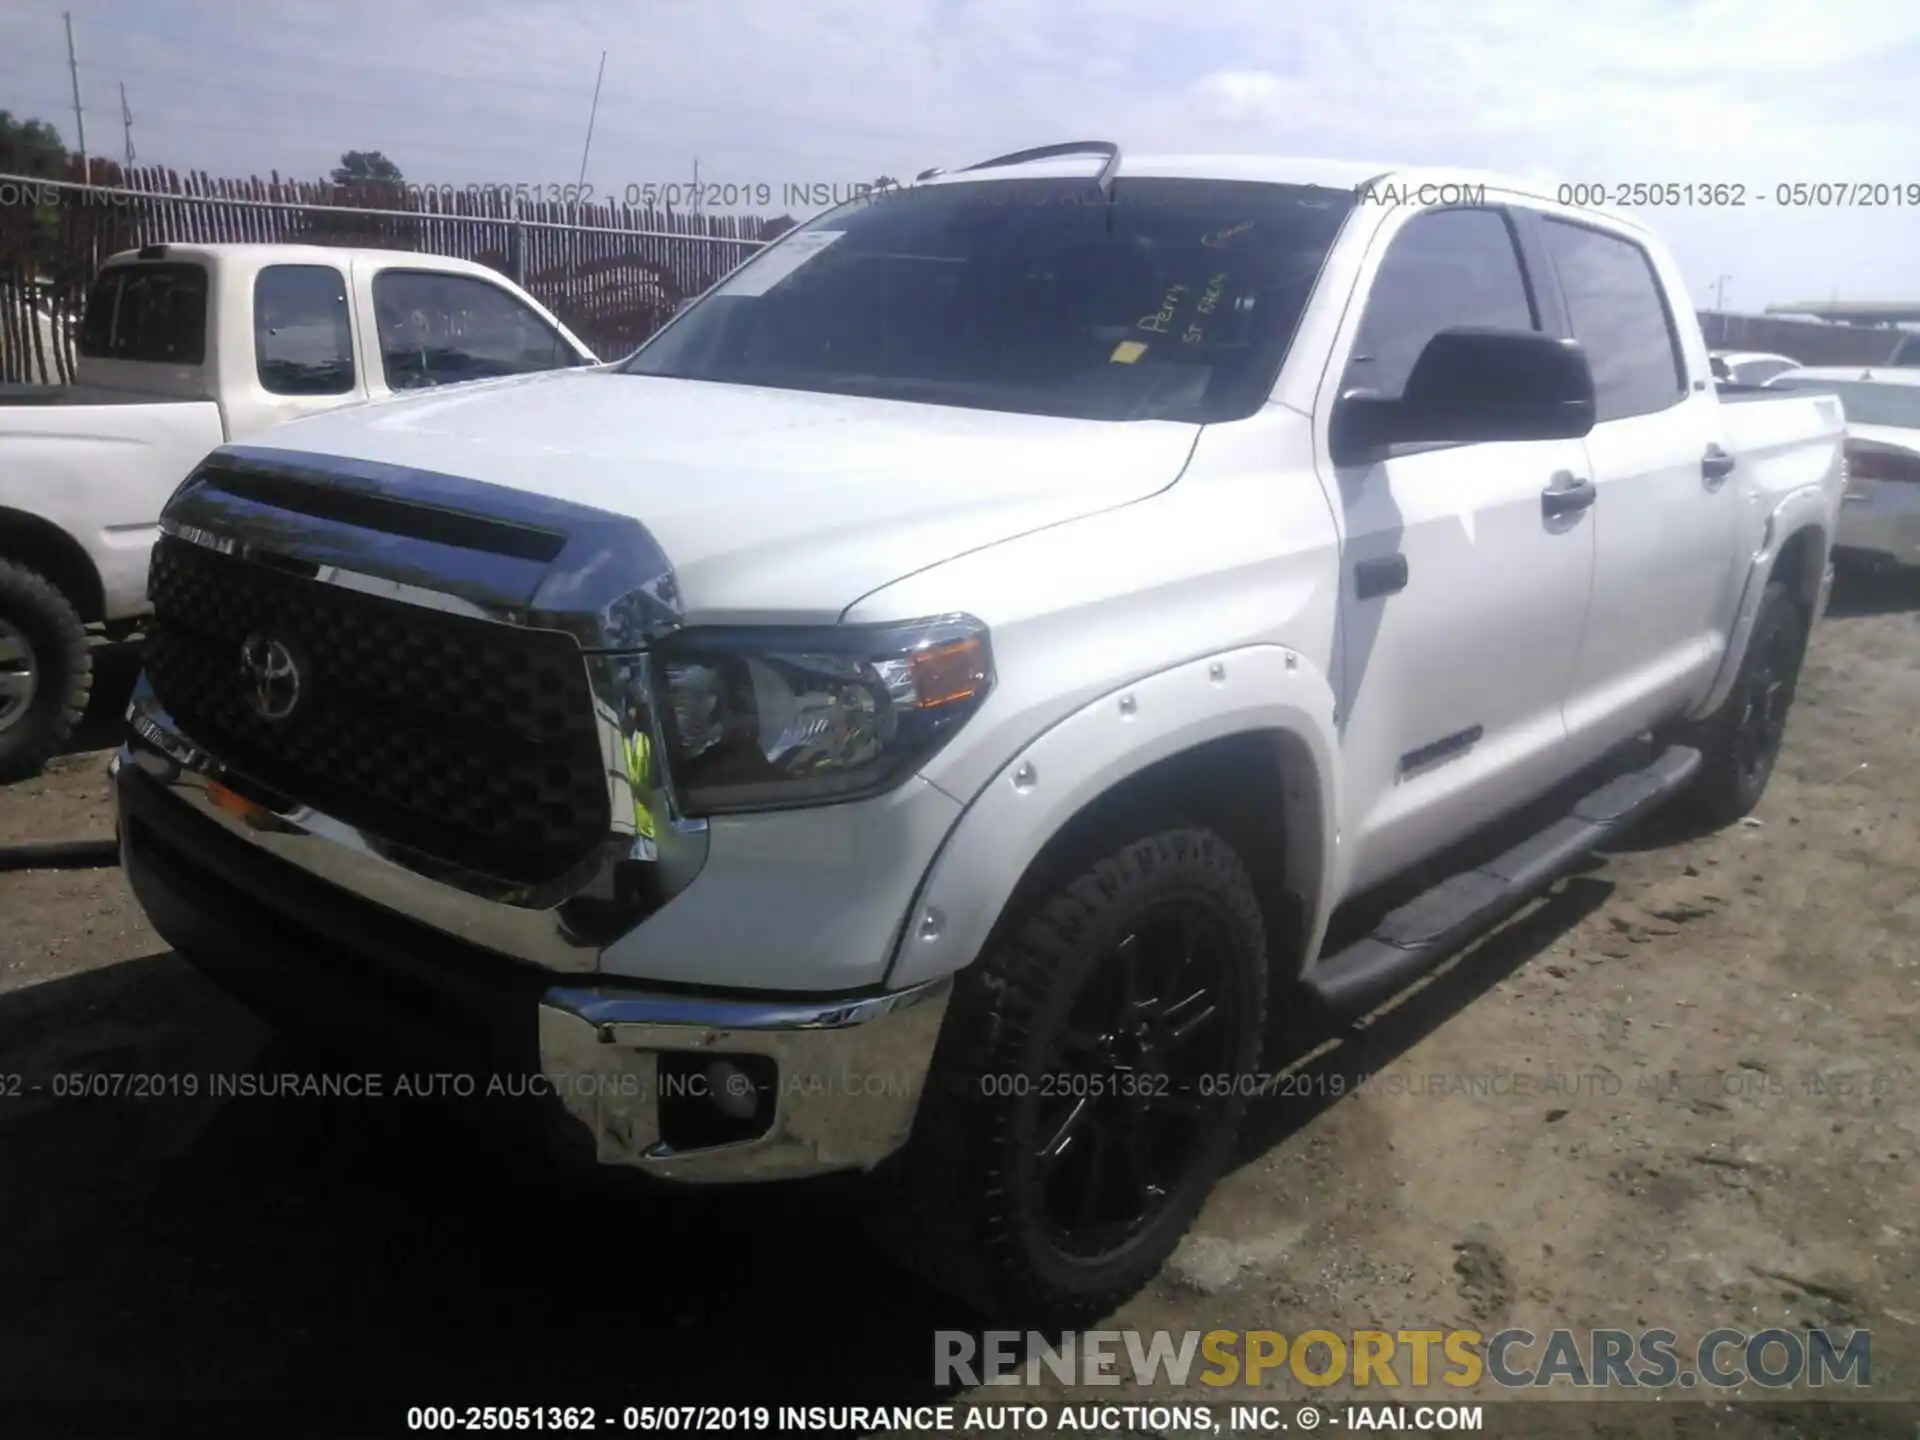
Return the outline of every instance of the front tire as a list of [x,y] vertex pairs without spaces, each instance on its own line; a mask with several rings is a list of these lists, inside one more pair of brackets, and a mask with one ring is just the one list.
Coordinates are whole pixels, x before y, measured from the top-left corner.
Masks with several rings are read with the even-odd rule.
[[912,1136],[880,1186],[879,1234],[910,1270],[988,1315],[1035,1324],[1076,1324],[1110,1312],[1152,1278],[1190,1226],[1229,1157],[1260,1061],[1267,995],[1266,939],[1259,903],[1243,863],[1223,838],[1210,830],[1185,828],[1156,833],[1119,849],[1009,917],[1000,937],[957,981]]
[[92,682],[91,658],[84,624],[66,597],[44,577],[14,562],[0,561],[0,782],[32,775],[71,735],[86,709]]
[[1786,586],[1776,580],[1765,589],[1735,685],[1720,709],[1701,724],[1693,738],[1702,753],[1702,766],[1687,797],[1688,808],[1702,823],[1718,829],[1749,814],[1763,797],[1778,757],[1809,638],[1807,617]]

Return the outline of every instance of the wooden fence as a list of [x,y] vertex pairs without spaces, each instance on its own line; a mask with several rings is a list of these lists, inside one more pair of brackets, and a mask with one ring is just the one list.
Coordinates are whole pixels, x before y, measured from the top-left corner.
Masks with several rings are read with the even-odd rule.
[[698,293],[792,222],[739,215],[695,215],[615,203],[581,204],[493,187],[467,188],[249,178],[237,181],[155,167],[128,169],[95,159],[89,185],[75,163],[62,177],[26,178],[0,174],[0,382],[64,383],[72,376],[76,323],[98,263],[117,252],[149,243],[275,242],[388,248],[452,256],[483,263],[517,280],[605,359],[627,354],[664,322],[682,298]]

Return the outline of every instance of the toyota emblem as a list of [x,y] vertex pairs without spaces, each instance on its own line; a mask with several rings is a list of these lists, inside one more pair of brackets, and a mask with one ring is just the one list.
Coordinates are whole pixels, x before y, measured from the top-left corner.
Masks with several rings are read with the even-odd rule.
[[241,667],[249,683],[247,703],[256,716],[268,721],[281,721],[288,717],[299,704],[302,692],[302,673],[291,650],[282,641],[262,635],[247,637],[241,648]]

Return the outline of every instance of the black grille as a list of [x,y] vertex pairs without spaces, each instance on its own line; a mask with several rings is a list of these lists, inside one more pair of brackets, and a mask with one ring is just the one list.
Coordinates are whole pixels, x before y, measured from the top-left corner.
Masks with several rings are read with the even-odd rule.
[[[145,653],[146,674],[158,697],[191,738],[266,786],[336,818],[457,865],[524,885],[558,877],[607,835],[609,817],[606,777],[583,656],[572,638],[557,632],[520,630],[343,589],[163,537],[155,548],[149,581],[154,614]],[[282,721],[262,720],[249,703],[253,685],[241,662],[242,644],[256,634],[280,640],[294,653],[303,674],[299,702]]]

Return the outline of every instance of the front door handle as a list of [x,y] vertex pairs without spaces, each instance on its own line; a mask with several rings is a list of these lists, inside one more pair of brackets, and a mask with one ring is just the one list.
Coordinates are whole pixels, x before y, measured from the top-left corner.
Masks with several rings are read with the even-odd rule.
[[1709,444],[1701,462],[1702,477],[1709,488],[1717,488],[1735,469],[1736,457],[1726,452],[1717,444]]
[[1585,510],[1593,505],[1597,497],[1597,491],[1590,478],[1575,478],[1570,472],[1562,471],[1555,475],[1553,483],[1541,492],[1542,507],[1545,517],[1551,519]]

